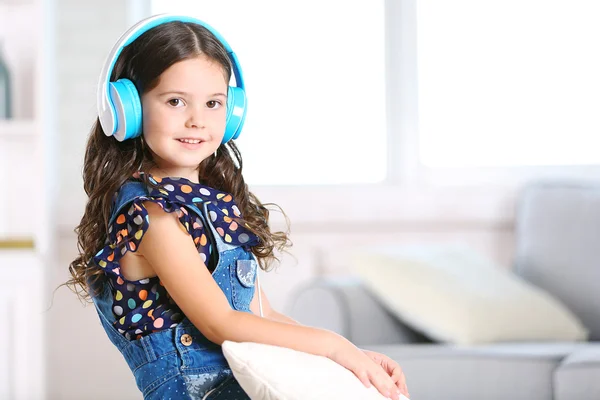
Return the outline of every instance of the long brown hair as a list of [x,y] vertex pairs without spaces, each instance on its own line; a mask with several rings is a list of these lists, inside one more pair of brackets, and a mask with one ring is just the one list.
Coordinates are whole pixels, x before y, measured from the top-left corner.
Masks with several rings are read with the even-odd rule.
[[[84,214],[75,231],[78,237],[79,256],[70,264],[69,269],[72,278],[63,284],[68,286],[84,300],[90,298],[90,281],[96,287],[95,283],[104,281],[104,271],[89,260],[106,244],[109,219],[114,195],[125,181],[138,171],[145,173],[140,175],[147,185],[151,185],[148,179],[149,171],[155,166],[150,150],[145,146],[143,136],[121,142],[105,134],[98,120],[96,120],[88,140],[84,160],[83,173],[84,189],[88,197]],[[132,81],[141,95],[157,86],[160,75],[174,63],[202,55],[220,64],[223,68],[227,83],[230,79],[232,66],[225,49],[212,33],[201,25],[176,21],[159,25],[142,34],[139,38],[124,48],[116,62],[110,81],[126,78]],[[243,221],[260,239],[260,243],[252,248],[260,263],[261,269],[268,270],[276,258],[274,250],[282,251],[291,244],[289,237],[289,221],[287,232],[270,232],[268,206],[276,206],[288,220],[281,208],[271,203],[262,204],[256,196],[250,192],[242,174],[242,157],[234,142],[230,141],[225,144],[221,144],[216,153],[202,161],[199,166],[199,182],[225,192],[232,194],[242,214]]]

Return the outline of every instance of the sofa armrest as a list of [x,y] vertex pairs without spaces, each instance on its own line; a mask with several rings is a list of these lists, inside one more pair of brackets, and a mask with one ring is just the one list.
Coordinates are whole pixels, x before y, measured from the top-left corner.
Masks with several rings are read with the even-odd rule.
[[333,278],[319,278],[301,287],[295,294],[286,310],[286,314],[303,324],[326,329],[333,331],[343,336],[358,346],[405,343],[420,343],[432,341],[404,324],[386,310],[371,294],[358,278],[350,277],[335,277]]

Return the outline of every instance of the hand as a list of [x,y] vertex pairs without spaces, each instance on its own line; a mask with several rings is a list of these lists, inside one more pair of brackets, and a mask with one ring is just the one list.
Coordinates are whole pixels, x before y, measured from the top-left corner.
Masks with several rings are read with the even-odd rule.
[[372,383],[381,394],[393,400],[399,400],[400,391],[391,377],[382,366],[381,363],[375,361],[364,352],[359,349],[346,339],[342,337],[327,357],[346,368],[355,374],[368,389]]
[[386,355],[371,351],[366,350],[362,350],[366,355],[383,368],[386,373],[390,376],[402,394],[407,397],[410,397],[406,383],[406,379],[404,374],[401,368],[398,363],[391,359]]

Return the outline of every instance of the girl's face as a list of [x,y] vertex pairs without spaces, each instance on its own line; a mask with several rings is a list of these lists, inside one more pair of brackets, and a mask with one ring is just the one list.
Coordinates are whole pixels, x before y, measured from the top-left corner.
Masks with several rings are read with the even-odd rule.
[[200,56],[175,63],[161,74],[157,86],[142,95],[143,129],[144,138],[154,157],[159,170],[150,172],[158,176],[177,176],[186,178],[197,183],[198,176],[197,169],[200,162],[213,154],[219,146],[223,138],[226,122],[226,105],[228,84],[222,66],[204,56]]

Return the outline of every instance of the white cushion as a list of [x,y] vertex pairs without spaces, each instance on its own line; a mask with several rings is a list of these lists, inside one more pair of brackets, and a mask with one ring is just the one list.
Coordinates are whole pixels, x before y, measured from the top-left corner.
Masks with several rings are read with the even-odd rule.
[[[292,349],[263,344],[246,342],[240,343],[225,340],[222,345],[222,350],[235,377],[244,391],[254,400],[307,400],[311,399],[378,400],[387,399],[372,386],[367,389],[353,373],[328,358],[301,352]],[[401,399],[407,399],[401,395]]]
[[412,247],[384,246],[359,249],[351,258],[354,270],[376,297],[394,314],[405,323],[437,341],[456,344],[473,344],[512,341],[578,341],[587,339],[588,331],[571,311],[557,299],[545,291],[530,284],[506,268],[501,267],[464,245],[450,244]]

